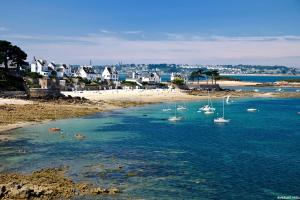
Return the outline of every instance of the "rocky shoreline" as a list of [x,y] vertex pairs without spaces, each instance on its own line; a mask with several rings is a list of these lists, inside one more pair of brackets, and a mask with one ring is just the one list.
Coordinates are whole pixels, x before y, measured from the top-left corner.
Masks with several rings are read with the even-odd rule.
[[65,199],[69,199],[75,196],[98,195],[113,195],[117,194],[121,192],[118,188],[106,188],[94,187],[93,185],[86,183],[76,183],[69,178],[66,177],[65,174],[68,168],[66,167],[64,168],[60,168],[44,169],[36,171],[31,174],[9,173],[4,173],[0,174],[0,199],[6,200],[10,199],[29,200],[44,200]]

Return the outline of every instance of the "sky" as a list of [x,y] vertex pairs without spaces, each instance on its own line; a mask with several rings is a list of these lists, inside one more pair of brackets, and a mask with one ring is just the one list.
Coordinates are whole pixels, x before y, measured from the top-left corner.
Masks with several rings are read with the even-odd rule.
[[28,61],[32,60],[34,56],[58,63],[81,64],[88,64],[90,59],[95,64],[138,63],[170,63],[193,64],[248,64],[271,65],[284,65],[296,67],[300,67],[300,0],[163,0],[28,0],[24,1],[18,0],[0,0],[0,40],[7,40],[21,47],[28,55]]

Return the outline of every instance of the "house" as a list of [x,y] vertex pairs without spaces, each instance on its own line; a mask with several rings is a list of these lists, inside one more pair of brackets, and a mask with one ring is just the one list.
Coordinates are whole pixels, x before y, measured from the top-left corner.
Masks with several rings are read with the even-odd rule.
[[113,67],[105,67],[105,69],[103,71],[101,76],[103,81],[107,81],[116,82],[118,81],[119,77],[117,70]]
[[71,77],[72,75],[71,67],[65,64],[60,64],[58,65],[57,65],[55,69],[57,73],[57,77],[60,78],[67,77]]
[[155,84],[157,84],[161,82],[161,76],[156,72],[144,72],[141,74],[142,82],[142,83]]
[[48,64],[46,60],[38,59],[37,60],[34,56],[34,59],[32,63],[31,64],[31,72],[35,72],[43,76],[47,76],[47,78],[50,74],[51,75],[52,70],[53,72],[52,65],[48,66]]
[[98,80],[96,79],[101,78],[100,75],[101,74],[97,74],[92,67],[93,66],[89,66],[86,65],[82,66],[81,66],[76,73],[76,76],[90,80]]
[[171,82],[175,80],[176,78],[183,79],[185,84],[186,84],[188,80],[188,76],[186,74],[176,73],[171,73],[171,77],[170,78]]
[[161,82],[161,76],[156,72],[140,72],[142,73],[135,72],[130,73],[132,74],[127,75],[126,80],[126,81],[131,82],[135,82],[151,84],[157,84]]

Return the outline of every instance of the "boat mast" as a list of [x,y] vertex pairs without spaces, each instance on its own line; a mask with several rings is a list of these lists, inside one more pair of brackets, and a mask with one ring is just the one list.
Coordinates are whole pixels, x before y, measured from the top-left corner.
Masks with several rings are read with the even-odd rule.
[[223,98],[223,119],[224,117],[224,96]]

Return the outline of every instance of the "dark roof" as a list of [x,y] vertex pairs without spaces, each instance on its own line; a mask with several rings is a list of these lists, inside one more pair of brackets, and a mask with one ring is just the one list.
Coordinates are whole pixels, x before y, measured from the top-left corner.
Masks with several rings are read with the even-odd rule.
[[92,67],[83,67],[83,70],[88,74],[95,74],[95,72]]

